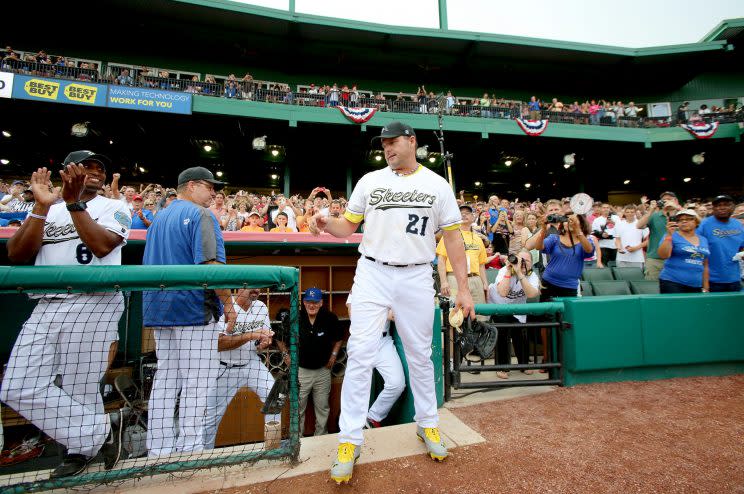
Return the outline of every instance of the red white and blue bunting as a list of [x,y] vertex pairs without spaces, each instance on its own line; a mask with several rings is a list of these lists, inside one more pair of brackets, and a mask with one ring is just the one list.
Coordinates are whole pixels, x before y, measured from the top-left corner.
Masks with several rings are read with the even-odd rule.
[[530,120],[522,118],[515,119],[517,124],[528,136],[538,136],[542,134],[546,129],[548,125],[548,120]]
[[370,120],[376,112],[378,110],[375,108],[353,108],[342,106],[337,106],[343,115],[353,122],[359,124],[364,123]]
[[707,139],[713,136],[717,131],[719,126],[719,122],[713,122],[709,123],[703,122],[695,122],[687,124],[682,124],[681,127],[688,131],[694,136],[699,139]]

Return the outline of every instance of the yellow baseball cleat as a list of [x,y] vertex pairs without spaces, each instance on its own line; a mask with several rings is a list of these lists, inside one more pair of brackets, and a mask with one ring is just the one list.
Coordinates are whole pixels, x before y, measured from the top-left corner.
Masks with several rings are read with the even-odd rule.
[[448,452],[444,443],[441,439],[438,427],[430,428],[423,428],[419,426],[417,428],[417,435],[420,440],[425,443],[428,453],[433,460],[442,461],[448,456]]
[[338,449],[337,458],[332,466],[330,474],[332,480],[338,484],[347,483],[351,480],[353,473],[353,468],[360,455],[360,447],[350,443],[340,443]]

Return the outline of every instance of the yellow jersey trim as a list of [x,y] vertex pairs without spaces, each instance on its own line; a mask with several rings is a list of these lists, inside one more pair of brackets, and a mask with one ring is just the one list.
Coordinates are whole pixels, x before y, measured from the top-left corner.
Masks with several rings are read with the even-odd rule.
[[360,223],[364,218],[364,214],[356,214],[346,210],[343,216],[349,221],[356,224]]
[[442,226],[442,230],[450,231],[459,229],[461,225],[460,223],[452,225],[443,227]]

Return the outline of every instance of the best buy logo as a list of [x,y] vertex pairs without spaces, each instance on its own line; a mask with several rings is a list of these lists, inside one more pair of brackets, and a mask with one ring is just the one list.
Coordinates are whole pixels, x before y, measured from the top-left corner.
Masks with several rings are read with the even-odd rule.
[[31,79],[25,83],[24,88],[27,94],[35,97],[47,99],[56,100],[60,84],[55,82],[37,79]]
[[64,90],[65,96],[70,100],[85,103],[94,104],[96,99],[97,91],[97,87],[78,84],[69,84]]

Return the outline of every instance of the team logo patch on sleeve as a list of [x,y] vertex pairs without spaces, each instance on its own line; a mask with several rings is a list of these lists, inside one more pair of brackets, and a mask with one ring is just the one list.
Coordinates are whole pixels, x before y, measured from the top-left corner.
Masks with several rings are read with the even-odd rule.
[[131,227],[132,221],[130,217],[125,213],[121,211],[115,211],[114,216],[115,220],[124,227],[128,229]]

